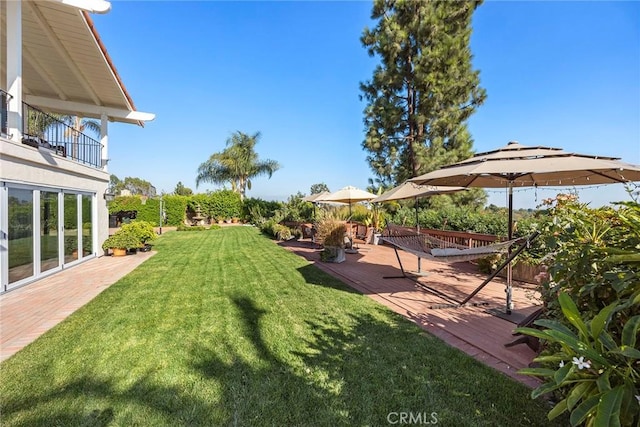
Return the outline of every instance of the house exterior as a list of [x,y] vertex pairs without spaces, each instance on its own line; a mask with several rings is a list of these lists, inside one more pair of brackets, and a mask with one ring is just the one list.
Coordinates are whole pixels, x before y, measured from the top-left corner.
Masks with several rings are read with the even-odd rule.
[[[0,294],[104,254],[100,245],[108,236],[108,213],[106,202],[110,175],[108,171],[108,122],[119,122],[142,126],[145,121],[152,120],[155,115],[137,111],[90,19],[90,13],[108,13],[112,4],[102,0],[0,0]],[[83,122],[77,117],[90,119],[99,124],[99,132],[92,134],[83,129]]]

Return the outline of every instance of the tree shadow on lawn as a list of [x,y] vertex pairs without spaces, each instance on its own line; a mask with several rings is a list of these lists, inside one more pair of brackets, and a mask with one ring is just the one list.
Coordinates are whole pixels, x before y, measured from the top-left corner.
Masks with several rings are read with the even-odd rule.
[[294,425],[298,426],[387,425],[403,411],[426,417],[435,411],[440,425],[546,425],[546,413],[537,402],[527,402],[526,407],[513,407],[517,396],[528,395],[528,390],[515,382],[498,377],[489,369],[459,352],[453,351],[409,322],[381,307],[349,315],[311,312],[303,327],[291,330],[284,345],[275,338],[264,336],[265,317],[270,313],[246,296],[237,296],[232,301],[240,313],[242,335],[222,335],[215,338],[243,341],[182,343],[188,347],[185,374],[164,384],[155,375],[163,373],[161,367],[151,368],[135,377],[132,384],[124,386],[109,376],[98,377],[86,375],[39,390],[26,391],[18,397],[5,394],[2,398],[3,425],[80,425],[101,426],[110,424],[129,425],[239,425]]
[[[160,416],[169,425],[180,423],[190,424],[199,420],[207,420],[207,417],[201,418],[203,414],[208,414],[210,403],[190,396],[183,390],[177,387],[162,386],[155,383],[149,373],[124,390],[107,379],[98,379],[88,376],[79,377],[75,380],[50,388],[48,392],[41,394],[38,389],[28,394],[22,399],[13,399],[4,395],[2,411],[3,425],[14,425],[45,426],[57,425],[64,426],[105,426],[113,423],[140,424],[142,416],[127,421],[127,416],[116,413],[126,408],[127,412],[135,411],[139,414],[149,413]],[[207,422],[216,423],[215,419],[209,418]]]
[[[364,425],[388,425],[405,412],[429,421],[433,413],[441,425],[485,425],[489,426],[548,425],[545,407],[539,402],[528,401],[528,388],[505,377],[497,376],[495,372],[460,352],[452,349],[401,317],[383,308],[370,309],[367,313],[337,316],[321,313],[306,321],[306,329],[295,348],[282,348],[278,342],[264,340],[260,321],[269,312],[256,306],[250,298],[240,297],[233,301],[242,313],[244,336],[250,338],[258,360],[249,360],[227,346],[227,352],[221,354],[202,347],[194,349],[194,368],[223,387],[220,403],[229,413],[223,424],[254,425],[259,424],[309,426]],[[517,406],[524,400],[527,407]]]
[[362,293],[347,285],[342,281],[312,264],[310,265],[306,265],[297,269],[300,273],[307,284],[316,286],[320,286],[347,292],[347,293],[362,294]]

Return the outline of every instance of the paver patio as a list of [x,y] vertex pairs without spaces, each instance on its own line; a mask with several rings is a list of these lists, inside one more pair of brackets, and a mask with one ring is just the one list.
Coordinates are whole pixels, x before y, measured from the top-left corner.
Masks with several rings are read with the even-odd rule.
[[123,277],[156,253],[154,252],[141,252],[134,256],[96,258],[64,270],[51,276],[0,295],[0,361],[7,359],[63,320],[72,313],[87,303],[105,289]]

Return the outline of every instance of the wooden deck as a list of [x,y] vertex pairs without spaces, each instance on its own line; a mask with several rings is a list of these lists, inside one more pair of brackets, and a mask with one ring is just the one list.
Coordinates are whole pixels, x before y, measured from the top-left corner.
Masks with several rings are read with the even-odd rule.
[[[513,340],[512,332],[517,322],[537,309],[540,303],[531,285],[514,285],[513,293],[514,309],[508,320],[488,313],[491,309],[504,313],[506,300],[504,279],[496,278],[473,298],[469,303],[484,303],[488,305],[460,308],[430,308],[450,302],[419,286],[409,278],[384,278],[384,276],[397,276],[401,273],[394,250],[390,246],[372,245],[361,245],[357,254],[347,254],[347,260],[341,264],[320,262],[320,249],[308,240],[284,242],[280,245],[314,263],[317,267],[338,278],[350,286],[411,320],[429,332],[480,361],[531,387],[536,387],[541,383],[535,378],[516,374],[517,370],[528,366],[536,354],[524,344],[508,348],[503,345]],[[477,272],[476,267],[469,263],[444,263],[422,259],[421,271],[428,272],[426,276],[418,278],[418,282],[459,301],[475,289],[488,276]],[[418,265],[416,256],[398,251],[406,271],[417,271]]]

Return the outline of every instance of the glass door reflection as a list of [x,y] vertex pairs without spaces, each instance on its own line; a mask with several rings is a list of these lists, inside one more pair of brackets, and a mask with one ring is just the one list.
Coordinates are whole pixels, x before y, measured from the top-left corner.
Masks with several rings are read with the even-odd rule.
[[64,198],[64,263],[69,263],[78,259],[78,195],[65,193]]
[[58,198],[58,193],[52,192],[41,191],[40,196],[40,268],[42,272],[55,268],[59,266],[59,231]]

